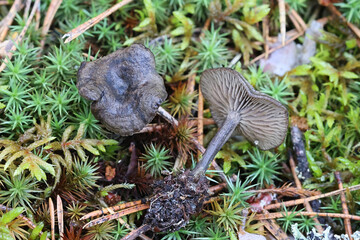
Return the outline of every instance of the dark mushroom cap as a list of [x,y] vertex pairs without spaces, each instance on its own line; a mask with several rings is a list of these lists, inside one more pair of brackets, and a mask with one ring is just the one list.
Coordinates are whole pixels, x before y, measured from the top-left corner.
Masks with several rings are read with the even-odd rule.
[[222,126],[227,116],[231,112],[237,112],[241,116],[236,131],[245,137],[249,141],[256,145],[263,150],[267,150],[279,146],[283,141],[287,133],[288,121],[288,111],[280,102],[263,93],[256,91],[246,80],[241,74],[234,70],[226,68],[219,68],[206,70],[202,74],[200,83],[202,92],[206,100],[209,102],[212,115],[216,123],[220,126]]
[[154,56],[150,50],[139,44],[135,44],[127,48],[118,51],[92,62],[83,62],[78,72],[78,76],[77,87],[81,96],[92,101],[91,108],[92,112],[96,118],[102,122],[107,129],[124,136],[133,134],[139,131],[154,118],[157,110],[161,103],[166,99],[167,95],[163,80],[159,74],[155,71],[155,61]]

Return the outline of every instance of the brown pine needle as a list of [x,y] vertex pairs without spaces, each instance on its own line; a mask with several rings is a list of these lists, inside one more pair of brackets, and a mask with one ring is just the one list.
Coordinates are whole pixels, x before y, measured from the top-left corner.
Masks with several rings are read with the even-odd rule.
[[58,224],[60,239],[63,239],[64,231],[63,210],[63,206],[62,201],[59,195],[57,195],[57,212]]
[[[349,238],[349,240],[352,240],[352,236],[351,238],[352,232],[351,223],[350,219],[346,218],[345,220],[344,218],[345,231]],[[341,192],[340,194],[342,206],[343,213],[346,215],[349,215],[349,211],[346,202],[346,197],[344,192]],[[342,180],[339,172],[337,170],[335,173],[335,177],[338,183],[339,189],[342,190],[343,188]]]
[[282,46],[285,46],[286,34],[286,15],[285,4],[285,0],[278,0],[279,8],[280,23],[281,39]]
[[145,198],[144,200],[140,200],[129,202],[124,203],[111,207],[105,208],[91,212],[82,217],[80,220],[84,220],[89,218],[98,216],[104,214],[106,214],[112,211],[114,212],[127,208],[133,207],[141,204],[146,202],[147,201]]
[[73,29],[69,32],[64,35],[63,38],[66,38],[65,43],[67,43],[73,40],[79,36],[87,30],[108,16],[122,7],[128,4],[134,0],[123,0],[105,11],[97,16],[91,19],[77,27]]
[[[275,220],[271,219],[262,219],[258,220],[263,224],[264,224],[265,228],[278,240],[288,240],[288,236],[287,235],[282,229],[276,222]],[[268,214],[270,213],[266,210],[262,210],[266,213],[264,214]]]
[[262,22],[263,34],[264,42],[265,58],[266,59],[268,58],[269,52],[269,41],[268,43],[269,39],[269,17],[267,16],[265,16]]
[[346,23],[350,29],[354,32],[359,39],[360,39],[360,29],[358,27],[351,23],[346,20],[346,19],[337,9],[331,2],[327,7],[331,10],[330,11],[340,18],[342,21],[346,22]]
[[143,225],[136,229],[132,231],[123,237],[121,240],[131,240],[136,239],[139,235],[140,237],[142,232],[143,233],[151,229],[152,228],[148,225],[146,224],[144,225]]
[[279,188],[275,188],[271,189],[272,188],[267,189],[253,190],[246,191],[246,192],[257,193],[270,193],[284,196],[293,197],[297,196],[304,197],[313,196],[317,196],[321,194],[320,192],[316,191],[312,191],[304,189],[301,189],[293,187],[290,186],[291,183],[287,184],[285,184],[281,187]]
[[[307,29],[307,26],[305,22],[304,21],[297,12],[293,9],[291,9],[290,8],[288,4],[286,2],[286,7],[290,9],[290,10],[289,13],[289,18],[290,16],[294,18],[295,22],[297,22],[301,27],[299,32],[304,31]],[[293,21],[294,25],[296,24]]]
[[[303,215],[304,216],[316,216],[323,217],[338,218],[349,219],[357,221],[360,221],[360,216],[346,214],[332,213],[328,213],[308,212],[298,212],[294,214],[297,216]],[[258,214],[253,218],[256,220],[269,219],[273,219],[280,218],[289,213],[286,212],[278,212],[274,213],[262,214]]]
[[95,225],[101,224],[107,221],[114,220],[112,219],[117,219],[123,216],[133,213],[143,210],[148,209],[150,206],[149,202],[144,204],[142,204],[131,207],[121,211],[98,218],[91,221],[83,226],[84,229],[87,228],[91,227]]
[[55,240],[55,213],[54,206],[53,202],[51,198],[49,198],[49,208],[50,214],[51,230],[51,236],[52,240]]
[[346,188],[347,189],[342,189],[337,190],[327,193],[315,196],[313,196],[306,198],[294,200],[287,201],[285,202],[277,203],[266,206],[265,205],[265,209],[269,210],[272,209],[280,208],[284,206],[285,207],[297,205],[305,203],[303,202],[306,201],[310,201],[308,202],[318,199],[328,197],[340,194],[342,192],[347,191],[345,190],[348,189],[350,191],[355,191],[360,189],[360,184]]
[[41,44],[41,48],[42,50],[45,44],[45,37],[47,34],[52,22],[57,11],[59,7],[62,2],[62,0],[52,0],[47,11],[44,19],[43,26],[41,32],[41,38],[42,36]]
[[6,17],[1,20],[0,25],[0,42],[4,41],[5,38],[9,29],[9,25],[10,27],[18,11],[20,11],[23,6],[22,1],[20,0],[15,0],[12,6],[11,7],[9,12]]
[[0,74],[6,67],[6,63],[8,63],[11,59],[15,50],[16,50],[16,46],[21,42],[24,37],[27,30],[32,20],[37,9],[38,8],[40,7],[40,0],[36,0],[33,6],[33,8],[29,17],[27,20],[25,25],[21,32],[16,39],[15,42],[11,48],[7,53],[6,57],[0,67]]
[[[203,130],[204,124],[203,120],[204,100],[200,87],[199,85],[198,105],[198,119],[197,128],[198,140],[200,144],[203,144]],[[200,152],[197,154],[200,155]]]

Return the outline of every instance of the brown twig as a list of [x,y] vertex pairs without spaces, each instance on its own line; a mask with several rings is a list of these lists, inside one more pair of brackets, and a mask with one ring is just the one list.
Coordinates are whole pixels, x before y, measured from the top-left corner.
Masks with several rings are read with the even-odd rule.
[[25,19],[27,19],[28,18],[31,4],[31,0],[24,0],[26,1],[25,6],[23,17]]
[[[199,86],[198,103],[198,113],[197,132],[197,139],[198,141],[202,146],[203,142],[203,105],[204,101],[202,93]],[[191,74],[188,80],[188,86],[187,86],[190,93],[194,91],[195,85],[196,71],[195,69],[195,73]],[[204,37],[205,33],[208,29],[211,22],[211,18],[209,16],[206,21],[199,36],[200,39]],[[198,157],[201,153],[201,151],[198,151]]]
[[262,22],[263,34],[264,42],[265,58],[266,59],[268,58],[269,52],[269,41],[268,43],[269,39],[269,17],[267,16],[265,16]]
[[64,213],[63,210],[63,206],[61,198],[58,194],[57,196],[57,212],[58,224],[60,239],[61,240],[63,239],[64,232],[64,228],[63,213]]
[[91,212],[82,217],[80,220],[84,220],[89,218],[98,216],[100,215],[109,213],[111,211],[116,212],[120,210],[136,206],[147,202],[149,200],[147,199],[141,199],[143,200],[138,200],[130,202],[123,203],[112,207],[105,208]]
[[296,29],[298,32],[302,32],[303,30],[299,23],[298,22],[294,15],[289,13],[288,15],[291,21],[294,25]]
[[[288,240],[288,236],[287,235],[276,222],[275,220],[271,219],[259,219],[260,223],[264,224],[265,228],[278,240]],[[262,211],[266,213],[264,214],[269,214],[269,212],[265,210]]]
[[54,206],[53,202],[51,198],[49,198],[49,208],[50,214],[51,230],[51,236],[52,240],[55,240],[55,213]]
[[[352,232],[351,223],[350,219],[346,218],[344,220],[345,229],[347,236],[348,234],[349,240],[352,240],[352,236],[351,238]],[[340,194],[342,206],[343,213],[346,215],[349,215],[349,211],[347,206],[345,193],[343,192],[340,193]],[[333,174],[335,174],[336,181],[337,179],[339,189],[342,190],[343,188],[342,180],[339,172],[337,171]]]
[[146,224],[132,231],[123,237],[121,240],[131,240],[135,239],[140,235],[145,232],[151,229],[152,228],[148,225]]
[[79,36],[87,30],[114,12],[133,1],[134,0],[123,0],[105,11],[97,16],[91,19],[77,27],[73,29],[69,32],[64,35],[63,38],[66,38],[64,43],[67,43],[73,40]]
[[282,46],[285,46],[286,34],[286,15],[285,4],[285,0],[278,0],[279,8],[280,26],[281,36],[281,40]]
[[[300,215],[307,216],[314,216],[325,217],[336,218],[351,219],[356,221],[360,221],[360,216],[346,214],[332,213],[327,213],[309,212],[297,212],[296,211],[295,216],[302,216]],[[287,212],[278,212],[274,213],[262,214],[257,214],[254,218],[254,220],[269,219],[273,219],[280,218],[286,216]]]
[[43,24],[41,32],[41,35],[42,39],[40,44],[40,48],[43,49],[45,44],[45,37],[47,34],[51,24],[57,11],[59,7],[62,2],[62,0],[52,0],[46,13]]
[[[307,29],[307,25],[297,12],[293,9],[292,10],[286,2],[286,6],[289,10],[290,8],[289,15],[289,16],[293,17],[298,24],[300,24],[301,28],[299,28],[300,31],[298,32],[305,31]],[[294,24],[295,26],[295,23]]]
[[11,59],[15,50],[16,50],[16,46],[21,42],[30,24],[32,19],[34,16],[36,9],[40,7],[40,0],[36,0],[33,6],[33,8],[29,17],[27,20],[25,25],[18,37],[16,38],[15,43],[7,53],[7,55],[0,67],[0,72],[2,72],[6,67],[6,65]]
[[335,14],[337,16],[343,21],[346,22],[346,23],[348,26],[354,33],[359,39],[360,37],[360,29],[358,27],[351,23],[346,20],[346,19],[337,9],[332,3],[328,3],[330,4],[328,5],[327,6],[331,12]]
[[35,29],[36,31],[39,30],[40,24],[41,15],[40,8],[37,8],[35,15]]
[[[204,99],[201,90],[200,85],[199,87],[198,104],[198,114],[197,131],[198,139],[197,139],[200,144],[203,145],[203,135],[204,119],[203,115],[204,107]],[[200,151],[199,150],[198,155],[200,155]]]
[[4,1],[0,1],[0,5],[9,5],[10,3],[10,2],[6,0]]
[[0,25],[0,42],[4,41],[5,38],[9,29],[9,25],[10,27],[18,11],[20,11],[23,6],[22,1],[20,0],[15,0],[12,6],[11,7],[9,12],[5,18],[1,20]]
[[289,186],[291,184],[283,184],[285,185],[280,188],[272,188],[256,190],[250,190],[245,192],[258,194],[261,193],[269,193],[276,194],[284,196],[292,197],[296,196],[305,197],[312,196],[316,196],[320,194],[320,192],[316,191],[311,191],[304,189],[300,189]]
[[[272,209],[280,208],[284,206],[285,207],[297,205],[305,203],[303,202],[305,201],[309,201],[309,202],[314,200],[332,196],[340,194],[340,193],[345,191],[347,189],[340,189],[331,192],[315,196],[313,196],[306,198],[294,200],[287,201],[285,202],[277,203],[266,206],[265,205],[265,209],[269,210]],[[355,191],[360,189],[360,184],[358,185],[356,185],[346,188],[350,191]]]
[[[296,167],[292,154],[290,154],[290,158],[289,161],[293,177],[297,188],[301,190],[303,189],[302,186],[302,185],[298,177],[295,169]],[[319,221],[316,217],[313,219],[316,224],[315,227],[320,234],[321,232],[322,234],[323,230]],[[305,209],[309,212],[313,212],[313,210],[309,202],[305,200],[304,203]]]
[[120,218],[120,217],[133,213],[143,210],[147,209],[151,206],[150,205],[149,203],[143,203],[145,204],[140,204],[115,213],[104,216],[93,220],[83,226],[83,228],[88,228],[111,220]]

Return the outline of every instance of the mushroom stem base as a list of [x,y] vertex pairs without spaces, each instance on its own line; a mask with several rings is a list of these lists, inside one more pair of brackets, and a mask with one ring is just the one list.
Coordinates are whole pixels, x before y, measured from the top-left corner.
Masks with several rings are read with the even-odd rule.
[[155,194],[151,201],[149,210],[145,218],[144,223],[150,226],[154,232],[164,231],[165,232],[171,232],[179,230],[189,222],[191,216],[201,210],[204,202],[208,197],[208,182],[205,176],[196,179],[191,175],[189,171],[187,171],[177,176],[170,175],[163,180],[158,181],[154,183],[154,190]]
[[198,163],[192,172],[193,175],[197,178],[203,175],[218,152],[230,137],[233,132],[240,121],[240,116],[239,114],[235,112],[230,112],[222,126],[213,138],[209,144],[202,158]]

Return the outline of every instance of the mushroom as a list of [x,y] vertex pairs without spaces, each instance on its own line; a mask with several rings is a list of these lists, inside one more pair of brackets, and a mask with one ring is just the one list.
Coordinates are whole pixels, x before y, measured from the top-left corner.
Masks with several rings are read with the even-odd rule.
[[201,76],[200,84],[204,98],[209,102],[212,115],[217,125],[221,127],[210,143],[200,162],[196,166],[192,173],[195,176],[201,176],[207,169],[210,163],[222,146],[230,137],[234,130],[242,135],[249,141],[263,150],[267,150],[279,146],[283,141],[287,133],[288,121],[288,111],[280,102],[274,99],[269,96],[255,90],[246,80],[241,74],[234,70],[227,68],[219,68],[215,69],[209,69],[204,71]]
[[91,108],[93,114],[109,130],[124,136],[132,135],[145,127],[154,118],[161,103],[166,99],[167,95],[163,80],[159,74],[155,71],[155,60],[154,56],[150,50],[139,44],[133,44],[132,46],[117,51],[93,62],[83,62],[78,72],[78,76],[77,87],[81,96],[92,101]]

